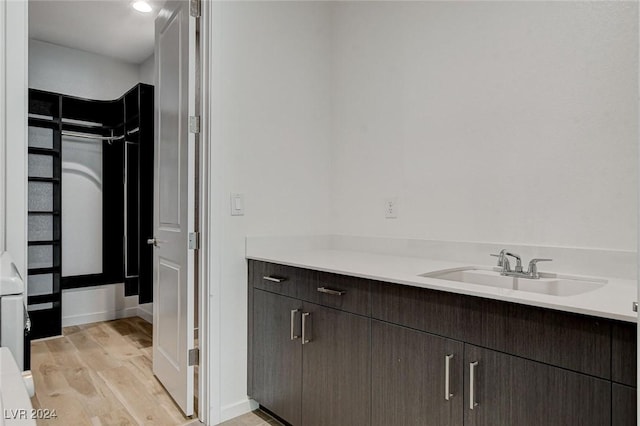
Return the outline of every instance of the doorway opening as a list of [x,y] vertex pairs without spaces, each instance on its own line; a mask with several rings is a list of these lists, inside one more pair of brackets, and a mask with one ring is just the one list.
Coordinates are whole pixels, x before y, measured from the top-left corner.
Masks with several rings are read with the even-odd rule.
[[[157,254],[162,241],[157,237],[158,189],[171,182],[172,170],[163,169],[155,151],[163,151],[165,161],[183,140],[165,138],[159,146],[160,118],[171,117],[171,104],[156,105],[157,94],[172,93],[165,83],[158,84],[158,68],[170,75],[171,63],[158,61],[157,25],[178,3],[189,22],[189,2],[148,1],[150,12],[133,8],[132,1],[52,1],[29,1],[28,218],[28,272],[26,282],[31,334],[26,340],[25,370],[32,364],[36,389],[34,407],[60,400],[48,398],[51,392],[70,392],[83,379],[88,390],[104,397],[102,402],[115,404],[116,410],[124,410],[138,422],[143,412],[128,408],[126,393],[112,384],[137,368],[145,387],[177,400],[171,385],[160,376],[155,354],[158,345],[167,342],[167,316],[158,321],[163,299],[154,295],[154,287],[162,288],[162,257]],[[190,288],[195,297],[188,355],[190,368],[197,362],[198,290]],[[91,421],[109,423],[114,419],[100,417],[104,407],[95,399],[79,407]],[[66,371],[59,390],[51,389],[43,371]],[[191,375],[193,407],[198,407],[198,367]],[[113,361],[95,364],[96,358],[113,352]],[[196,222],[197,209],[189,204],[189,223]],[[199,257],[193,251],[188,257],[194,271]],[[76,370],[66,370],[65,361],[77,360]],[[177,409],[185,411],[183,403],[173,403]],[[194,197],[179,197],[188,202]]]

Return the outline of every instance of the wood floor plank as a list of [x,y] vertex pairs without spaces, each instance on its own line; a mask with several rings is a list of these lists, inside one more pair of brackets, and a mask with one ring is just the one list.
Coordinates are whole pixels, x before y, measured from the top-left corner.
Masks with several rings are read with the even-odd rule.
[[63,328],[64,337],[32,342],[32,369],[37,394],[32,399],[33,408],[55,409],[58,414],[58,419],[39,420],[38,425],[48,426],[103,425],[166,425],[173,426],[193,423],[193,419],[185,417],[152,372],[151,326],[142,319],[118,320]]
[[136,327],[138,329],[145,334],[150,338],[151,338],[152,334],[152,324],[143,319],[139,317],[130,317],[132,318],[128,318],[129,323]]
[[62,425],[77,426],[85,426],[91,424],[91,420],[87,415],[83,408],[83,401],[74,392],[58,393],[43,396],[39,394],[38,398],[41,408],[55,411],[57,417],[49,419],[38,419],[37,425],[47,425],[58,426]]
[[65,375],[70,386],[83,401],[83,409],[89,417],[99,416],[103,416],[111,412],[121,410],[125,408],[116,397],[107,385],[97,373],[84,367],[65,371]]
[[138,424],[134,418],[130,415],[126,409],[121,409],[103,415],[92,418],[92,420],[96,426],[133,426]]
[[126,359],[130,357],[140,355],[139,349],[128,339],[117,332],[110,323],[102,323],[100,327],[96,327],[88,329],[87,332],[93,337],[96,342],[104,348],[107,348],[110,355],[119,359]]
[[144,384],[149,393],[153,396],[159,405],[163,406],[172,417],[176,424],[180,424],[183,418],[180,409],[169,395],[157,378],[153,375],[151,362],[145,357],[142,356],[129,359],[129,363],[128,367],[135,378],[137,380]]
[[66,337],[70,341],[78,351],[79,355],[87,366],[96,371],[117,367],[121,365],[120,361],[116,358],[110,355],[108,351],[100,345],[95,342],[87,332],[84,330]]
[[69,385],[62,371],[63,370],[54,359],[45,342],[38,342],[33,344],[35,349],[32,353],[32,371],[35,387],[40,395],[53,395],[57,393],[65,392],[69,389]]
[[147,393],[141,393],[137,390],[138,384],[134,377],[132,377],[131,370],[124,366],[104,371],[98,373],[105,381],[119,400],[131,415],[139,424],[152,425],[163,425],[172,426],[176,424],[170,420],[170,415],[163,406],[159,405],[153,396]]

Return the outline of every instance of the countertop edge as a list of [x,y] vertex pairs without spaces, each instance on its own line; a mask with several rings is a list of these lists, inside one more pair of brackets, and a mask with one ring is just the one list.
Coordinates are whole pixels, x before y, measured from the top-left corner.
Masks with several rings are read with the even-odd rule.
[[498,294],[488,291],[476,290],[468,287],[478,287],[471,285],[457,286],[444,284],[446,281],[426,278],[419,282],[396,277],[371,274],[356,270],[323,266],[312,262],[304,262],[293,260],[285,254],[274,255],[247,255],[246,259],[266,262],[330,273],[349,276],[383,282],[452,293],[502,301],[584,315],[632,323],[638,323],[637,315],[632,311],[627,315],[593,307],[568,305],[546,301],[529,299],[518,295]]

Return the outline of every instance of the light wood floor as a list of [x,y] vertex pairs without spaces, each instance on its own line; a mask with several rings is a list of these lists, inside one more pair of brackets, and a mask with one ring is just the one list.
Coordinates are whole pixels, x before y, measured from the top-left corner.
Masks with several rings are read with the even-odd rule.
[[184,416],[152,373],[151,325],[140,318],[129,318],[118,320],[63,328],[63,337],[32,342],[32,371],[35,383],[36,395],[32,400],[34,408],[56,409],[57,419],[39,420],[38,425],[70,426],[79,425],[162,425],[173,426],[200,423]]
[[265,413],[257,409],[256,411],[240,416],[220,424],[219,426],[278,426],[282,425],[282,424]]

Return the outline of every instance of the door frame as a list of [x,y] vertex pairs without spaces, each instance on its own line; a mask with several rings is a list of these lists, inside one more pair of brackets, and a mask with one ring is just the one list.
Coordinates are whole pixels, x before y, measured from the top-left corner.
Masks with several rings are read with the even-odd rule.
[[220,258],[219,246],[215,245],[216,238],[211,238],[212,231],[218,234],[216,225],[217,217],[212,214],[211,202],[214,198],[213,174],[209,172],[212,163],[210,146],[211,136],[210,116],[212,101],[211,93],[212,59],[212,45],[210,41],[213,5],[209,1],[199,0],[200,16],[197,20],[198,42],[197,46],[199,57],[197,64],[199,74],[197,91],[197,107],[200,118],[200,133],[198,137],[197,154],[198,162],[196,172],[198,183],[196,190],[197,204],[197,219],[196,224],[199,240],[199,247],[196,253],[196,300],[199,358],[197,380],[198,378],[198,418],[206,425],[219,423],[220,415],[220,349],[219,304],[212,302],[219,299],[220,278],[214,273],[220,269],[217,262]]
[[[195,269],[195,301],[196,323],[199,354],[197,376],[197,418],[206,425],[218,424],[220,415],[219,396],[220,369],[219,364],[219,332],[217,324],[210,324],[211,319],[219,317],[219,308],[210,303],[213,271],[220,270],[212,266],[212,246],[214,239],[209,237],[213,227],[210,202],[213,198],[211,189],[210,156],[209,142],[210,138],[209,115],[211,97],[209,93],[210,79],[211,44],[209,38],[211,27],[211,12],[213,8],[209,0],[195,0],[199,6],[200,13],[195,22],[195,31],[197,35],[190,31],[189,37],[196,37],[196,47],[197,51],[196,70],[198,74],[195,90],[195,114],[200,117],[200,131],[196,138],[195,157],[195,175],[196,179],[195,196],[195,231],[198,235],[198,249],[194,252]],[[190,2],[193,7],[194,0],[182,0]],[[212,383],[218,385],[212,390]],[[216,309],[210,313],[210,308]]]

